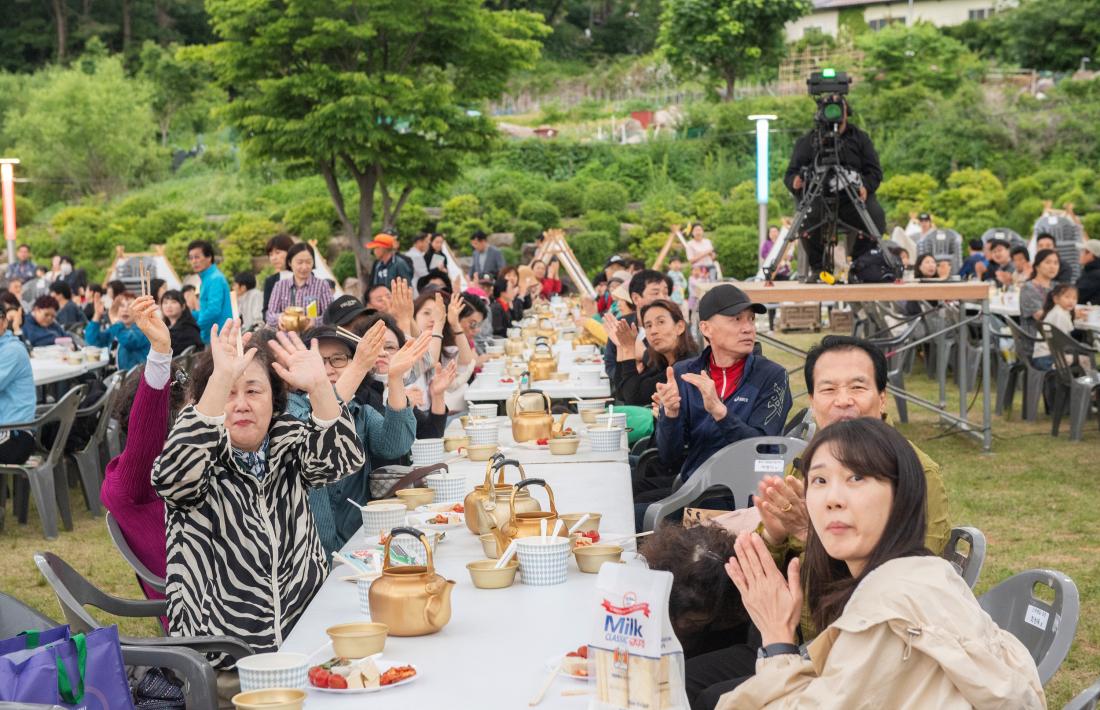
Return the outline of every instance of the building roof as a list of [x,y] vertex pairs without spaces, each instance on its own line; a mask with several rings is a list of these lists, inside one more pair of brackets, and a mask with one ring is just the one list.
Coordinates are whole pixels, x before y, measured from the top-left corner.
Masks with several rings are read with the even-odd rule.
[[846,7],[863,6],[883,4],[890,4],[902,0],[813,0],[813,5],[815,10],[837,9]]

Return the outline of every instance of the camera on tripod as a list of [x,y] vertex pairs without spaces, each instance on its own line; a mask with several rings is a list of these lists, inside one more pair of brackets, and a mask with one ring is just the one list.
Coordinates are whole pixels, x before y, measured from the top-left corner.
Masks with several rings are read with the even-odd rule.
[[850,78],[846,72],[838,72],[832,69],[825,69],[819,72],[813,72],[807,80],[808,93],[816,100],[818,109],[815,115],[815,122],[820,126],[828,128],[835,132],[844,120],[846,103],[843,98],[848,94],[851,82]]

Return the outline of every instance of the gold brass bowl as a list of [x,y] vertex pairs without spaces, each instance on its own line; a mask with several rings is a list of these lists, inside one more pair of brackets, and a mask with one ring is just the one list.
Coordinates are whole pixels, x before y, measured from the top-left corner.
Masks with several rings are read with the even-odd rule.
[[368,622],[356,622],[335,625],[327,628],[326,632],[332,641],[334,655],[338,657],[358,659],[382,652],[388,633],[388,628],[385,624]]
[[575,454],[578,449],[580,441],[579,437],[575,436],[568,436],[553,438],[548,441],[548,447],[552,455],[568,455]]
[[279,688],[273,688],[239,693],[231,698],[236,710],[302,710],[307,693],[299,689]]
[[497,542],[495,535],[492,533],[487,533],[478,536],[483,547],[486,557],[494,560],[499,558],[499,554]]
[[498,444],[478,444],[471,445],[466,448],[467,457],[472,461],[480,462],[489,460],[498,447]]
[[451,436],[444,438],[444,448],[445,452],[453,452],[461,448],[465,448],[470,445],[469,436]]
[[573,551],[579,568],[581,572],[594,574],[599,572],[601,566],[606,562],[617,563],[621,562],[622,547],[617,545],[591,545],[589,546],[576,547]]
[[513,584],[519,565],[518,559],[511,559],[502,569],[494,569],[497,559],[487,559],[471,562],[466,565],[475,587],[482,589],[499,589],[508,587]]
[[[590,517],[576,532],[598,531],[602,513],[587,513]],[[559,518],[564,521],[565,527],[567,530],[572,528],[585,513],[570,513],[566,514],[559,514]]]
[[395,495],[411,510],[423,505],[431,503],[434,499],[435,493],[433,489],[427,488],[411,488],[396,491]]

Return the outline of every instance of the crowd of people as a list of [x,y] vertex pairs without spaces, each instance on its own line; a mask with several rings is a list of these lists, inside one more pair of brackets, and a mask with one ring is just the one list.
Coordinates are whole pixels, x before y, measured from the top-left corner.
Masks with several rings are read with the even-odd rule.
[[[370,473],[381,466],[407,462],[415,439],[441,437],[448,420],[464,410],[466,390],[487,358],[487,348],[538,304],[569,292],[556,259],[512,267],[482,233],[471,235],[472,256],[461,287],[441,234],[420,233],[404,253],[395,235],[382,233],[367,244],[376,257],[358,299],[316,274],[312,247],[277,234],[266,245],[273,272],[261,284],[251,272],[226,280],[207,241],[190,244],[187,260],[200,285],[173,291],[155,279],[137,295],[115,280],[99,290],[62,257],[45,292],[38,292],[41,275],[25,246],[7,269],[0,322],[0,425],[31,420],[36,399],[27,350],[73,339],[113,351],[117,368],[126,375],[114,414],[126,436],[123,451],[107,465],[101,496],[138,558],[165,581],[170,635],[235,635],[259,651],[277,650],[326,577],[330,555],[351,540],[361,521],[347,499],[363,504],[377,496]],[[853,706],[870,696],[882,707],[1045,706],[1035,664],[1017,639],[997,628],[951,565],[939,558],[950,532],[947,490],[938,464],[893,429],[886,414],[887,359],[875,346],[853,337],[828,336],[808,354],[803,372],[815,434],[804,454],[785,475],[764,477],[749,513],[718,496],[707,507],[733,511],[698,527],[664,523],[641,549],[651,567],[674,573],[669,615],[687,655],[687,684],[692,708]],[[686,254],[663,272],[615,254],[595,278],[596,298],[584,298],[577,325],[603,334],[604,364],[616,403],[637,418],[639,436],[650,432],[666,474],[634,478],[634,506],[639,525],[648,503],[664,498],[717,451],[736,441],[783,434],[793,401],[787,369],[763,355],[756,337],[756,318],[766,310],[734,285],[722,282],[698,294],[691,285],[716,279],[715,252],[700,224],[691,226]],[[1076,287],[1062,282],[1057,252],[1046,248],[1020,263],[1002,243],[964,262],[969,274],[1007,284],[1016,273],[1028,273],[1021,287],[1022,320],[1071,327],[1074,307],[1100,275],[1100,242],[1092,240],[1082,253],[1083,273]],[[0,437],[0,463],[21,463],[34,447],[29,432],[4,430]],[[228,698],[233,688],[233,658],[212,659]],[[936,260],[916,260],[918,278],[944,278]],[[282,318],[288,308],[300,308],[305,327],[287,329]],[[199,354],[186,372],[172,362],[187,348]]]

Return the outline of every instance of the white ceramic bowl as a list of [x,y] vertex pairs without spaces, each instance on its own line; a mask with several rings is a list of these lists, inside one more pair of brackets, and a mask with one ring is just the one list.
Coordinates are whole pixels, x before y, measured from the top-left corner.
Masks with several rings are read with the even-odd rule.
[[495,402],[483,403],[468,402],[468,412],[471,417],[494,418],[497,416],[498,406]]
[[573,373],[579,382],[590,384],[598,384],[601,378],[604,373],[604,369],[602,365],[594,364],[579,364],[573,369]]
[[457,474],[429,474],[425,479],[425,485],[435,491],[435,503],[448,503],[461,502],[464,498],[466,491],[466,476]]
[[308,658],[305,654],[277,652],[256,654],[237,660],[237,666],[242,691],[260,690],[270,688],[300,688],[307,684]]
[[469,440],[471,445],[487,444],[494,445],[498,443],[499,439],[499,429],[494,421],[487,425],[482,424],[469,426],[464,430]]
[[568,562],[571,550],[571,544],[569,538],[558,537],[549,539],[547,543],[543,543],[541,537],[517,538],[516,545],[522,580],[525,585],[546,586],[560,584],[566,582]]
[[609,429],[605,426],[589,428],[588,432],[591,442],[593,452],[613,452],[621,449],[624,429],[620,427],[613,427]]
[[626,414],[621,412],[615,412],[612,416],[605,412],[596,415],[595,419],[596,423],[592,428],[607,428],[609,418],[611,418],[613,428],[614,427],[626,428]]
[[403,503],[382,503],[361,508],[361,513],[363,524],[363,530],[368,539],[376,538],[382,533],[388,533],[393,528],[403,525],[409,508]]

